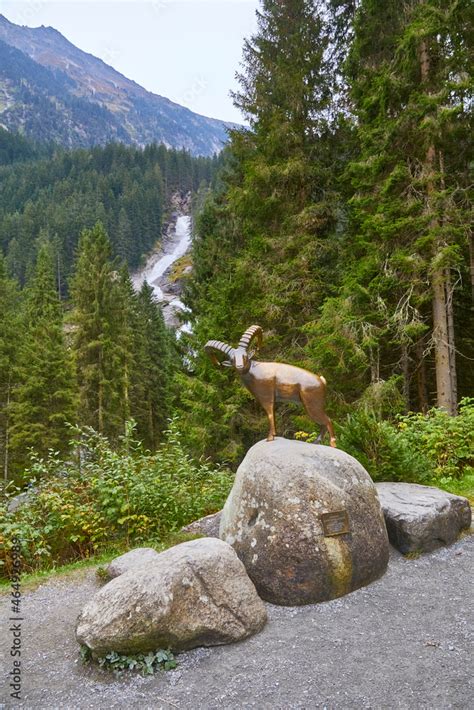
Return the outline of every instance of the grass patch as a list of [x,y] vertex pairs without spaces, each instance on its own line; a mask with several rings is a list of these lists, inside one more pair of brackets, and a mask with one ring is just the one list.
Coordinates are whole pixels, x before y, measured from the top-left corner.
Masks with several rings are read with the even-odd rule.
[[449,479],[433,482],[429,485],[435,485],[448,492],[453,494],[466,497],[469,501],[472,507],[474,507],[474,472],[469,472],[460,479]]
[[170,275],[169,280],[173,283],[181,279],[187,275],[183,272],[190,266],[192,266],[192,259],[190,254],[186,254],[174,262]]

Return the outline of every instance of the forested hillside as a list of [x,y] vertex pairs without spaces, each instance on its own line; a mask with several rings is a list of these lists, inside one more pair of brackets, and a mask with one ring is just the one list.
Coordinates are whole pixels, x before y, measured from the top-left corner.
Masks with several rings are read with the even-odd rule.
[[3,131],[0,135],[0,154],[5,154],[5,162],[20,158],[24,161],[0,167],[0,248],[5,255],[10,273],[23,283],[35,259],[38,242],[45,239],[51,242],[54,249],[58,279],[63,290],[69,276],[80,233],[85,228],[91,228],[100,220],[111,238],[113,253],[126,261],[130,268],[135,268],[159,238],[170,195],[177,190],[185,192],[197,189],[202,182],[210,183],[220,158],[194,158],[184,151],[169,150],[162,146],[151,145],[141,149],[112,144],[105,147],[70,151],[51,148],[52,156],[24,162],[40,150],[20,137],[13,138]]
[[18,162],[29,160],[36,158],[44,157],[50,154],[52,149],[46,144],[37,144],[16,133],[11,133],[0,126],[0,166],[9,165]]
[[171,395],[176,358],[173,335],[166,330],[160,306],[154,300],[152,288],[145,283],[139,294],[134,293],[126,266],[112,256],[111,243],[102,225],[98,223],[93,229],[81,231],[66,311],[58,293],[57,267],[53,243],[45,239],[41,240],[35,264],[23,289],[8,275],[4,258],[0,256],[0,451],[3,479],[25,483],[25,469],[31,465],[31,457],[64,456],[69,452],[73,425],[87,426],[116,444],[126,433],[128,421],[135,420],[137,434],[145,446],[155,450],[171,411]]
[[[324,374],[329,384],[329,409],[337,422],[364,407],[379,418],[438,405],[454,415],[460,398],[473,393],[474,341],[472,287],[473,242],[469,168],[472,160],[472,85],[469,79],[469,59],[472,48],[472,7],[465,1],[423,0],[417,3],[363,0],[357,3],[263,0],[257,34],[246,42],[239,92],[234,95],[251,128],[233,132],[221,188],[213,192],[200,215],[194,249],[194,273],[187,296],[194,324],[195,377],[182,380],[183,427],[196,451],[236,460],[266,429],[266,417],[225,371],[214,371],[199,346],[211,337],[235,344],[248,325],[258,322],[265,330],[264,358],[291,362]],[[280,433],[287,435],[313,426],[290,407],[280,406]]]
[[145,446],[155,450],[171,412],[171,395],[177,360],[173,336],[166,330],[160,306],[155,302],[152,289],[146,284],[138,295],[133,290],[127,268],[135,268],[161,237],[164,221],[170,218],[172,196],[177,192],[193,192],[212,181],[220,159],[194,158],[187,153],[153,145],[142,150],[118,145],[69,152],[50,146],[36,146],[22,137],[0,132],[0,154],[4,163],[0,168],[0,456],[4,480],[22,481],[32,453],[43,457],[51,450],[62,456],[68,452],[72,425],[89,426],[116,444],[133,418],[137,434]]

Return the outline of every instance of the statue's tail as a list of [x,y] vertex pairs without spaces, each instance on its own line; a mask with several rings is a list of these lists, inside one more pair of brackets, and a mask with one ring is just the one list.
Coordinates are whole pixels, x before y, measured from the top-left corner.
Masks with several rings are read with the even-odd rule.
[[321,381],[323,382],[325,386],[327,386],[327,382],[324,376],[321,375],[319,376]]

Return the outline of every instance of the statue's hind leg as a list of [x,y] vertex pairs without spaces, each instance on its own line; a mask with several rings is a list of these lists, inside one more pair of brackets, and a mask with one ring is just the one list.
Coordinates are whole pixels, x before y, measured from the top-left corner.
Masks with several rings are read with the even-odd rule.
[[321,425],[319,434],[316,439],[314,443],[316,444],[320,444],[323,440],[325,435],[327,432],[327,428],[325,425]]
[[309,417],[315,422],[321,426],[320,433],[316,442],[322,441],[326,429],[328,430],[330,437],[330,446],[336,448],[336,441],[334,429],[331,420],[324,411],[322,402],[321,401],[321,394],[320,390],[309,392],[301,392],[301,400]]

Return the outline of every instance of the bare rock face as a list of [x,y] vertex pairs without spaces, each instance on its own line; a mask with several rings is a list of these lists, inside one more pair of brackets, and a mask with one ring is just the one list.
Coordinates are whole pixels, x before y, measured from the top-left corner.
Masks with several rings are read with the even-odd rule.
[[222,511],[219,511],[215,513],[199,519],[183,527],[180,532],[184,533],[200,535],[219,538],[219,530]]
[[159,557],[159,553],[151,548],[136,548],[116,558],[110,562],[106,569],[107,576],[111,579],[115,578],[128,571],[137,569],[154,561]]
[[298,605],[319,602],[341,596],[373,581],[384,574],[388,563],[389,545],[383,516],[375,487],[369,475],[357,460],[340,450],[277,437],[273,442],[261,441],[251,448],[237,471],[235,483],[223,510],[219,537],[233,546],[262,598],[273,603],[283,605]]
[[457,538],[462,530],[471,527],[471,511],[469,502],[466,498],[450,494],[435,487],[413,484],[397,483],[380,483],[376,485],[384,514],[389,537],[391,544],[403,553],[431,551],[441,546],[452,544]]
[[169,648],[177,652],[200,646],[213,646],[241,640],[261,630],[267,621],[266,610],[237,555],[229,545],[215,538],[203,538],[175,546],[160,554],[146,566],[129,570],[102,587],[84,608],[77,622],[76,635],[78,642],[85,645],[98,655],[111,651],[134,653]]

